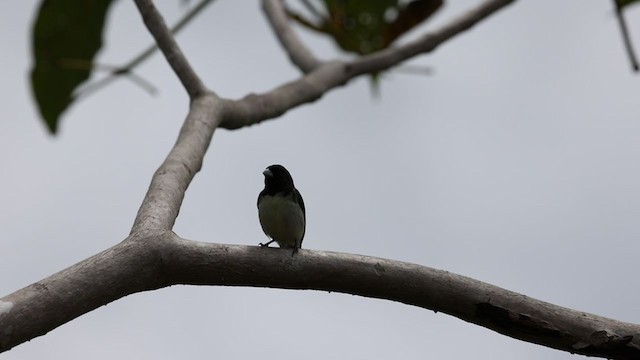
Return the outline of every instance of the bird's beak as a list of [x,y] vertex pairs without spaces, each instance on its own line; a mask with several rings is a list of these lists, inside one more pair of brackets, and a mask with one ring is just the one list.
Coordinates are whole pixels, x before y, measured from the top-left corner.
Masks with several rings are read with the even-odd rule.
[[266,177],[273,177],[273,174],[268,168],[263,171],[263,175]]

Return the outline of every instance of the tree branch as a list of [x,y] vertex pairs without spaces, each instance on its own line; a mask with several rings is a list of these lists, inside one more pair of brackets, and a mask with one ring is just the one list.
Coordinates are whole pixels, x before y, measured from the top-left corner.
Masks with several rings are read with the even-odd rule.
[[302,250],[293,258],[286,249],[265,248],[192,242],[176,237],[176,247],[165,260],[171,284],[273,287],[287,289],[322,290],[390,300],[448,314],[514,338],[573,353],[617,359],[640,359],[640,326],[566,308],[538,300],[467,277],[415,264],[367,256],[324,251]]
[[6,351],[19,344],[45,334],[51,330],[81,315],[127,295],[146,290],[150,290],[162,287],[162,279],[156,277],[162,265],[158,250],[163,242],[161,233],[157,236],[146,235],[146,240],[155,239],[151,246],[143,241],[137,241],[135,237],[131,237],[119,244],[42,280],[0,299],[0,352]]
[[149,188],[139,209],[131,231],[131,235],[143,230],[170,230],[174,224],[187,188],[196,173],[200,170],[204,156],[210,144],[214,132],[221,120],[219,112],[220,108],[220,101],[214,93],[208,90],[190,66],[161,16],[153,4],[151,0],[135,0],[144,21],[173,70],[177,74],[191,98],[191,106],[176,142],[165,160],[154,174]]
[[0,304],[0,320],[0,352],[46,332],[82,314],[129,294],[179,284],[269,287],[276,288],[332,291],[395,301],[449,314],[515,338],[574,353],[618,359],[640,359],[640,326],[569,309],[541,301],[457,274],[409,263],[365,256],[322,251],[302,250],[293,258],[286,249],[204,243],[181,239],[170,231],[160,232],[145,232],[144,236],[133,236],[118,245],[46,279],[5,297]]
[[176,142],[165,160],[154,174],[149,188],[135,219],[131,232],[133,234],[142,230],[170,230],[174,224],[187,188],[196,173],[200,170],[204,156],[210,144],[214,132],[221,120],[220,112],[220,99],[212,93],[206,93],[192,101],[190,109]]
[[225,100],[223,121],[219,126],[226,129],[235,129],[256,124],[265,120],[275,118],[292,109],[302,104],[312,102],[320,98],[328,91],[340,85],[344,85],[350,78],[346,74],[346,64],[339,61],[332,61],[318,67],[313,71],[302,77],[263,94],[251,94],[237,101]]
[[350,77],[382,71],[397,65],[406,60],[420,54],[428,53],[436,49],[439,45],[469,29],[504,7],[514,2],[514,0],[489,0],[481,3],[433,32],[427,33],[413,41],[398,47],[392,47],[354,60],[349,66],[349,75]]
[[624,45],[628,55],[631,65],[633,71],[639,71],[640,67],[637,60],[630,37],[628,27],[623,12],[623,8],[619,1],[614,0],[616,8],[616,16],[619,23]]
[[321,63],[302,42],[290,26],[284,8],[283,0],[263,0],[263,9],[268,20],[276,36],[294,64],[304,73],[308,73],[314,69],[321,65]]
[[153,36],[160,49],[192,99],[208,91],[198,76],[193,70],[191,66],[179,47],[161,15],[155,7],[152,0],[134,0],[144,21],[149,31]]
[[[251,94],[239,100],[226,102],[224,119],[220,126],[227,129],[236,129],[254,124],[277,117],[289,110],[302,104],[312,102],[318,99],[331,89],[345,84],[352,79],[360,75],[374,73],[393,67],[414,56],[433,51],[437,46],[470,28],[507,5],[511,4],[514,0],[488,0],[448,23],[439,29],[426,34],[414,41],[398,47],[388,49],[362,57],[351,62],[332,61],[321,64],[304,76],[264,94]],[[280,0],[264,0],[268,3],[280,3]],[[284,45],[288,50],[288,46],[296,47],[296,45]]]

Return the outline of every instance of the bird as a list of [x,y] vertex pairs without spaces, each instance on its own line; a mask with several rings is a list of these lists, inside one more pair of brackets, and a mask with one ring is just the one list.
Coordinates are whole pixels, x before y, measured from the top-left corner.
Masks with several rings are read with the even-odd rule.
[[265,244],[260,243],[260,247],[266,247],[274,241],[282,248],[293,248],[292,257],[300,249],[305,234],[306,222],[306,215],[304,201],[299,191],[295,188],[292,177],[287,169],[281,165],[275,164],[269,166],[263,171],[265,186],[258,196],[257,205],[260,224],[264,232],[271,240]]

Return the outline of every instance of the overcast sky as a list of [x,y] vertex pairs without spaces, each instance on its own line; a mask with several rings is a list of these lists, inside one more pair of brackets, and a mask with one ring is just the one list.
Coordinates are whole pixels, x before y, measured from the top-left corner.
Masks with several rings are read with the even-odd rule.
[[[174,230],[182,237],[199,241],[253,245],[265,240],[257,219],[256,198],[263,185],[262,169],[275,162],[287,166],[306,202],[308,221],[304,248],[356,253],[406,261],[458,273],[556,304],[640,324],[640,290],[637,285],[640,220],[640,76],[631,73],[610,1],[539,0],[518,2],[428,55],[413,59],[411,64],[433,68],[430,76],[391,73],[383,76],[380,99],[372,98],[368,79],[362,78],[276,120],[236,131],[217,130],[203,167],[188,190]],[[79,103],[65,114],[58,137],[48,135],[35,109],[27,82],[30,65],[30,31],[38,1],[7,0],[0,2],[0,41],[4,49],[0,62],[0,292],[3,296],[63,269],[125,239],[151,177],[171,147],[187,111],[187,95],[162,57],[157,55],[138,68],[138,73],[160,89],[154,98],[124,79]],[[572,359],[576,356],[505,337],[450,316],[393,302],[327,292],[245,288],[176,286],[122,298],[1,355],[0,359],[255,359]],[[238,98],[249,92],[266,91],[299,75],[273,38],[257,2],[218,0],[177,38],[206,85],[225,97]],[[117,65],[128,61],[152,41],[131,1],[118,1],[111,10],[100,63]],[[420,33],[441,24],[478,1],[453,1]],[[322,58],[336,56],[332,43],[305,33],[304,38]],[[179,1],[157,1],[171,24],[185,11]],[[640,49],[640,10],[638,6],[627,14],[636,48]]]

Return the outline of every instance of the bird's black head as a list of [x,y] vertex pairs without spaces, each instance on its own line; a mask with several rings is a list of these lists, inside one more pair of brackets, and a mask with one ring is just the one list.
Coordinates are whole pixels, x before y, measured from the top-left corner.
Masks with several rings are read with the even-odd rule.
[[286,189],[290,189],[294,187],[293,180],[289,172],[281,165],[272,165],[266,168],[263,174],[265,177],[265,188],[270,190],[276,192]]

